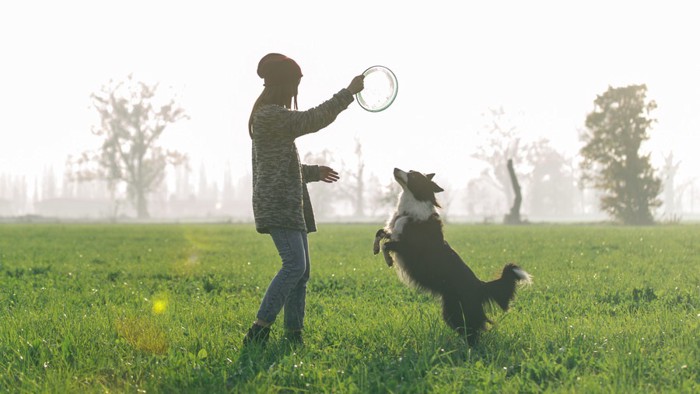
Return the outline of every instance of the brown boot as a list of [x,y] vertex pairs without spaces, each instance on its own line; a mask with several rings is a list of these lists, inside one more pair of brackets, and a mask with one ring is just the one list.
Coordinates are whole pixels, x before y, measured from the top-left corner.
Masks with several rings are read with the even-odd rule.
[[255,344],[259,344],[263,345],[266,344],[269,338],[270,331],[270,327],[265,327],[255,324],[253,324],[245,336],[243,340],[243,345]]
[[303,340],[302,331],[301,330],[298,330],[294,331],[286,331],[285,335],[285,339],[294,345],[302,345],[304,344]]

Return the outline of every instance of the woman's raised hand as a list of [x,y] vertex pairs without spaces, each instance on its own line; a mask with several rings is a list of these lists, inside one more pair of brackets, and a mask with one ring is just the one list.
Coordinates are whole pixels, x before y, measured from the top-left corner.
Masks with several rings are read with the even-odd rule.
[[359,75],[353,78],[353,79],[347,88],[350,92],[354,95],[358,93],[364,89],[364,80],[365,76],[363,75]]

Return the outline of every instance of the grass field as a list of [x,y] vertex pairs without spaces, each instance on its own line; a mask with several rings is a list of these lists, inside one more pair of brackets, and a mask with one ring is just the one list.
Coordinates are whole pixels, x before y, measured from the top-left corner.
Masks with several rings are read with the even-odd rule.
[[281,340],[281,324],[276,323],[268,347],[241,349],[241,339],[250,325],[266,287],[280,265],[270,237],[258,235],[250,225],[11,225],[0,225],[0,392],[332,392],[337,393],[426,392],[700,392],[700,225],[627,228],[608,226],[493,226],[447,225],[446,238],[483,280],[496,276],[505,262],[514,261],[534,275],[535,284],[520,291],[509,313],[493,312],[496,327],[484,335],[479,345],[471,349],[441,322],[438,301],[401,284],[392,269],[370,251],[374,232],[380,225],[324,225],[310,237],[312,264],[304,347],[291,347]]

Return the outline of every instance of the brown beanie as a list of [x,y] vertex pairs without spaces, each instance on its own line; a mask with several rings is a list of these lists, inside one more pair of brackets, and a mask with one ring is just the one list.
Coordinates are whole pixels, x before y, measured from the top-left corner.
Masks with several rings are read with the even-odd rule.
[[271,53],[264,56],[258,64],[257,73],[265,81],[264,86],[274,86],[298,82],[298,81],[303,75],[299,66],[294,60],[284,55],[276,53]]

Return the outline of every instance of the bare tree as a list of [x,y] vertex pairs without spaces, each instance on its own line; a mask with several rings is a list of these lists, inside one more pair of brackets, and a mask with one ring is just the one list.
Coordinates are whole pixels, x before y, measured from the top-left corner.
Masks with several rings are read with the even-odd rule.
[[371,174],[367,182],[367,186],[366,188],[368,197],[366,205],[369,217],[383,217],[388,211],[387,207],[383,200],[384,196],[384,192],[383,187],[379,179],[375,174]]
[[[307,184],[315,215],[320,219],[326,219],[332,217],[336,211],[334,205],[338,198],[338,188],[335,184],[330,187],[322,182],[313,182]],[[333,168],[337,171],[341,171],[334,165],[334,158],[332,152],[325,148],[323,151],[316,153],[310,153],[305,154],[303,163],[313,165],[324,165]],[[343,181],[342,177],[339,183]]]
[[375,202],[378,207],[387,209],[387,216],[391,209],[397,205],[398,197],[402,191],[401,186],[396,182],[392,180],[389,184],[381,188],[376,192],[375,197]]
[[517,134],[515,126],[506,118],[506,114],[503,108],[500,107],[496,109],[489,109],[489,117],[483,131],[487,132],[486,143],[478,148],[477,152],[472,156],[485,162],[490,166],[488,175],[494,180],[494,183],[503,194],[504,198],[505,206],[509,206],[514,197],[509,173],[507,168],[504,164],[510,159],[514,159],[517,164],[520,160],[521,151],[520,146],[520,139]]
[[53,167],[49,166],[44,168],[42,180],[41,199],[49,199],[53,198],[57,196],[57,185],[56,178]]
[[514,170],[513,163],[513,159],[508,159],[507,164],[507,168],[511,182],[512,187],[514,195],[514,201],[509,213],[505,215],[504,220],[504,224],[521,224],[522,222],[520,214],[520,210],[522,202],[521,188]]
[[346,179],[346,181],[342,183],[338,189],[344,198],[352,204],[353,208],[353,215],[357,218],[361,218],[365,217],[365,179],[364,170],[365,166],[361,142],[356,137],[355,142],[355,148],[356,166],[354,171],[343,171],[343,176],[341,177]]
[[93,133],[103,139],[102,145],[97,152],[87,152],[82,154],[78,160],[81,169],[76,176],[78,180],[105,179],[113,192],[119,183],[125,184],[128,199],[136,209],[138,218],[149,217],[147,195],[157,189],[164,178],[166,165],[180,163],[186,160],[186,156],[178,152],[166,150],[158,145],[158,141],[167,126],[186,118],[184,110],[177,106],[173,98],[159,105],[156,95],[159,84],[152,85],[135,81],[130,74],[126,81],[115,82],[111,81],[98,92],[92,95],[93,105],[99,114],[101,121],[100,125],[92,129]]
[[541,139],[527,147],[527,161],[532,168],[529,178],[527,198],[529,202],[528,211],[531,215],[536,215],[553,217],[570,216],[574,213],[574,203],[576,188],[574,173],[575,166],[570,158],[555,150],[547,139]]
[[443,190],[439,195],[438,201],[441,207],[440,212],[443,222],[447,223],[452,220],[451,214],[457,192],[456,188],[447,180],[442,180],[438,181],[440,185]]
[[661,174],[663,183],[665,213],[669,218],[673,218],[677,213],[677,209],[676,202],[677,202],[675,181],[676,175],[680,166],[680,162],[674,162],[673,151],[664,157],[664,165],[661,170]]
[[235,202],[235,189],[233,183],[233,179],[231,170],[231,166],[229,162],[227,162],[225,167],[224,174],[224,178],[222,192],[221,211],[225,213],[229,213],[233,210],[233,206]]

